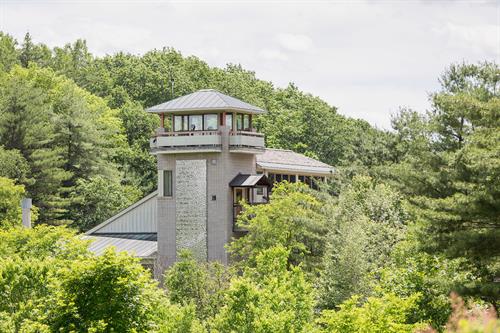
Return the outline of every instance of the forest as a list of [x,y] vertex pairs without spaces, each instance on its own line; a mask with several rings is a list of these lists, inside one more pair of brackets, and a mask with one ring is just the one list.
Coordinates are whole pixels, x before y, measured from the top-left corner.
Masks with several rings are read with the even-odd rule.
[[[233,63],[223,68],[212,67],[198,57],[184,56],[173,48],[156,49],[141,55],[119,53],[98,57],[90,53],[84,40],[52,48],[34,41],[28,33],[21,42],[0,31],[0,332],[339,332],[500,332],[498,313],[500,305],[500,67],[492,62],[450,64],[435,76],[441,88],[429,94],[429,110],[402,108],[392,116],[390,130],[377,129],[365,121],[340,115],[335,107],[290,83],[285,89],[257,78],[257,74]],[[188,251],[179,254],[181,260],[168,269],[159,283],[131,256],[110,250],[101,256],[94,256],[79,235],[156,189],[156,160],[149,152],[149,138],[159,124],[158,117],[144,112],[144,108],[205,88],[213,88],[269,111],[256,120],[256,128],[265,134],[267,147],[290,149],[335,166],[335,176],[317,191],[298,183],[283,182],[274,187],[269,205],[247,206],[237,222],[248,230],[248,234],[229,243],[228,250],[235,259],[231,265],[197,262]],[[22,229],[20,199],[27,196],[33,198],[34,229]]]

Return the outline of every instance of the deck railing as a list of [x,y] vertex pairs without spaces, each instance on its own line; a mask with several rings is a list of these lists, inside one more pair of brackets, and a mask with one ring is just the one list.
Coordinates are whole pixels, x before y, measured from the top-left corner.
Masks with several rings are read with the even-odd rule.
[[250,131],[230,131],[230,135],[233,136],[241,135],[242,136],[259,137],[264,137],[264,135],[265,134],[256,132]]
[[220,131],[216,130],[209,130],[205,131],[186,131],[166,132],[162,132],[158,131],[154,137],[160,136],[163,137],[168,137],[189,136],[199,136],[216,135],[220,135],[221,133]]

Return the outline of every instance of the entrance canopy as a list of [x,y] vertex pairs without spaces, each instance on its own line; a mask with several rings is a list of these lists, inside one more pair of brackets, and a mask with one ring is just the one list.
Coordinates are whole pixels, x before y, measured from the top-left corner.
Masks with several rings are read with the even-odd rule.
[[242,174],[238,174],[229,184],[230,187],[254,187],[263,186],[267,187],[271,186],[271,183],[266,176],[262,174],[258,175]]

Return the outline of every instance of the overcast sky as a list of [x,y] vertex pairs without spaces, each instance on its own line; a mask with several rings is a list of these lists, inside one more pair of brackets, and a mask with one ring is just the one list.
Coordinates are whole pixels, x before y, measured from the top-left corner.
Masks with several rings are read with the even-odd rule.
[[171,46],[187,55],[196,55],[214,66],[224,67],[228,63],[240,63],[247,69],[254,70],[259,78],[273,82],[276,86],[283,87],[293,81],[300,89],[320,97],[338,108],[340,113],[357,118],[362,118],[379,127],[389,128],[391,114],[401,106],[408,106],[423,111],[429,108],[428,93],[439,88],[437,77],[449,63],[465,61],[472,62],[487,60],[500,62],[500,1],[403,1],[292,1],[112,1],[46,1],[0,0],[0,29],[21,40],[28,30],[37,42],[43,42],[51,46],[62,45],[80,38],[86,39],[90,50],[98,56],[123,51],[139,54],[154,48]]

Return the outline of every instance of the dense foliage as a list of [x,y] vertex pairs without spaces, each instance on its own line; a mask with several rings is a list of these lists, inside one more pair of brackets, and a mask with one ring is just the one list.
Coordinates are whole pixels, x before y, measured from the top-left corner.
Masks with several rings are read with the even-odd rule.
[[[147,52],[142,56],[120,53],[99,58],[95,57],[88,51],[85,41],[78,40],[74,43],[52,49],[42,44],[35,44],[28,33],[21,44],[8,35],[0,33],[0,47],[2,80],[0,98],[0,143],[7,151],[18,150],[27,161],[31,183],[16,175],[42,210],[40,222],[59,224],[74,222],[80,229],[87,229],[100,220],[103,215],[90,216],[85,222],[76,215],[72,199],[79,199],[79,194],[71,195],[79,180],[88,181],[96,175],[104,176],[113,184],[129,185],[138,188],[144,196],[155,189],[156,177],[155,158],[149,154],[149,137],[159,123],[158,118],[145,112],[143,108],[204,88],[213,88],[264,108],[270,112],[256,120],[257,129],[266,134],[266,143],[269,147],[290,149],[316,157],[327,163],[341,167],[345,166],[351,171],[382,164],[395,158],[388,143],[393,134],[375,129],[364,121],[347,118],[337,113],[335,108],[316,97],[302,92],[292,84],[285,88],[275,88],[271,83],[257,79],[256,74],[232,63],[224,69],[211,67],[196,57],[183,57],[179,52],[169,48]],[[108,216],[122,207],[108,207],[104,214]],[[172,80],[176,83],[173,96],[170,87]]]
[[[336,108],[292,85],[279,89],[236,64],[214,69],[196,57],[184,57],[174,49],[166,48],[136,55],[121,53],[94,58],[82,40],[54,49],[33,42],[29,33],[21,43],[0,32],[0,332],[414,332],[497,332],[499,323],[494,310],[499,308],[500,244],[500,126],[499,65],[492,63],[450,65],[440,79],[442,89],[429,97],[433,108],[426,114],[403,108],[393,119],[393,131],[381,131],[360,120],[351,119],[338,114]],[[39,226],[29,230],[22,229],[19,202],[24,195],[34,197],[33,214],[40,224],[64,225],[86,231],[157,187],[155,158],[149,154],[149,136],[158,125],[158,118],[144,112],[144,108],[204,88],[214,88],[269,110],[255,121],[258,129],[265,133],[267,147],[292,149],[336,166],[335,176],[318,192],[299,184],[277,183],[268,205],[246,206],[237,223],[248,232],[228,245],[234,263],[228,268],[216,263],[198,263],[190,253],[180,253],[180,260],[166,271],[160,287],[135,259],[111,250],[97,257],[87,251],[87,243],[66,227]],[[454,291],[463,295],[467,305],[449,294]]]

